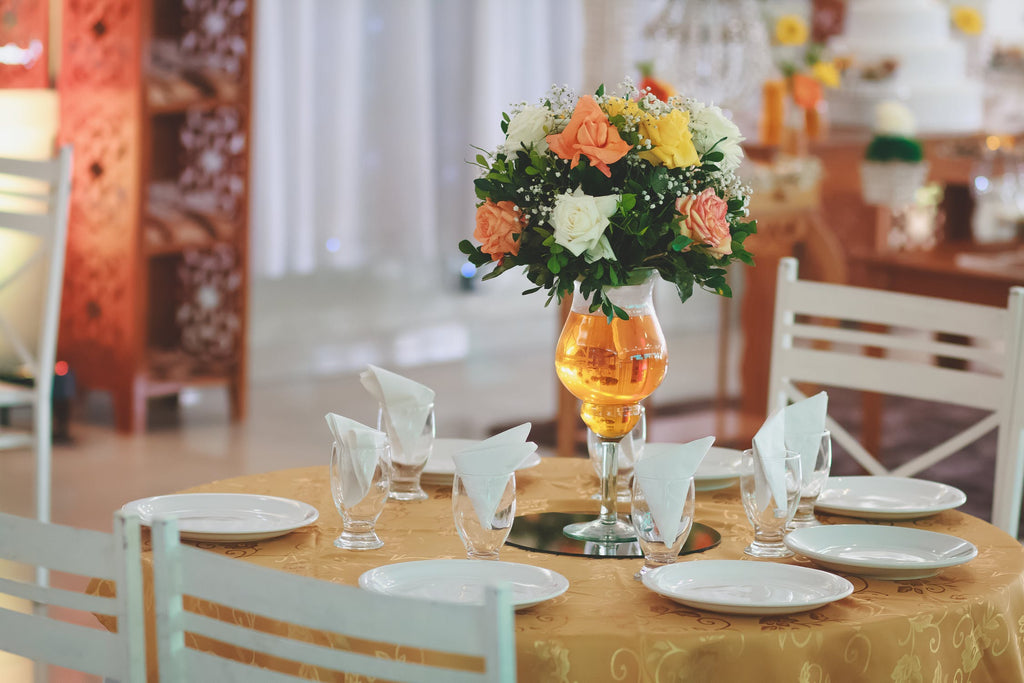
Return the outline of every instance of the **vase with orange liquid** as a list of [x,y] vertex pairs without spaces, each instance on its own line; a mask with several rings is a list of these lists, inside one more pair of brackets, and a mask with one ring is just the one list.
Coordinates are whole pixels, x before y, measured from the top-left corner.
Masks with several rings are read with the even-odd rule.
[[590,311],[592,300],[577,293],[557,344],[555,359],[556,373],[565,388],[582,402],[580,418],[597,437],[601,460],[601,510],[598,518],[589,522],[567,525],[563,531],[570,538],[598,543],[627,543],[635,541],[635,533],[630,523],[618,517],[616,498],[619,442],[637,424],[641,414],[640,402],[651,394],[661,383],[667,370],[667,353],[664,337],[653,306],[654,270],[637,272],[634,284],[604,289],[612,303],[625,311],[629,319],[613,318],[610,323],[601,309]]

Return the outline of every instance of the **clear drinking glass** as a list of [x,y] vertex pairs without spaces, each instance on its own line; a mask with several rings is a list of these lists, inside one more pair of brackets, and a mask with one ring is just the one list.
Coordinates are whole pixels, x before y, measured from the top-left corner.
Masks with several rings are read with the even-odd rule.
[[432,453],[435,439],[435,412],[431,403],[422,424],[409,424],[408,414],[418,412],[414,410],[392,415],[383,405],[379,407],[377,428],[386,432],[391,443],[390,476],[391,483],[390,498],[403,501],[422,500],[428,498],[420,483],[422,473]]
[[500,550],[509,534],[514,520],[516,505],[515,475],[472,475],[455,473],[453,481],[452,510],[456,529],[466,549],[468,559],[496,560]]
[[390,445],[383,440],[374,445],[365,447],[353,454],[345,444],[334,443],[331,456],[330,477],[332,495],[337,509],[343,520],[343,532],[334,542],[335,547],[352,550],[365,550],[379,548],[384,544],[375,532],[375,524],[381,513],[388,498]]
[[[633,577],[638,580],[647,572],[654,568],[675,562],[691,531],[695,508],[695,491],[693,479],[669,479],[661,477],[650,477],[634,476],[632,488],[631,521],[644,557],[644,565]],[[669,519],[664,527],[658,524],[658,517]]]
[[[634,465],[642,456],[646,441],[646,421],[644,408],[640,406],[640,418],[634,429],[621,440],[617,459],[618,473],[616,481],[617,502],[628,504],[631,498],[631,487]],[[595,472],[599,479],[602,475],[601,449],[598,437],[592,430],[587,429],[587,441],[589,458]],[[600,500],[602,496],[600,492],[591,495],[592,500]]]
[[807,461],[802,462],[802,482],[797,510],[792,520],[787,526],[787,530],[821,525],[814,514],[814,506],[817,499],[820,495],[829,476],[832,456],[830,432],[826,430],[818,438],[816,454],[813,467],[806,467]]
[[754,540],[743,550],[746,554],[761,558],[776,558],[793,556],[792,552],[783,543],[786,525],[793,518],[800,497],[801,481],[801,456],[793,451],[785,451],[774,461],[769,462],[777,467],[770,467],[769,471],[779,478],[780,488],[785,494],[785,500],[777,500],[760,459],[752,448],[742,452],[740,482],[741,498],[745,512],[754,529]]

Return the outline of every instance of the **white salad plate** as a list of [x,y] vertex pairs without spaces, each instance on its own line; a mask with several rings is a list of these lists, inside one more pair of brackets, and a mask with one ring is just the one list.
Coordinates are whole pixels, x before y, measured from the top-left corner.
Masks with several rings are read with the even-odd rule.
[[849,596],[853,591],[853,586],[848,580],[830,573],[806,567],[740,560],[704,560],[670,564],[650,571],[642,577],[644,585],[652,591],[682,604],[705,610],[730,614],[757,615],[789,614],[814,609]]
[[[439,438],[434,441],[433,451],[424,468],[421,478],[421,483],[434,484],[448,484],[452,483],[455,471],[453,456],[468,446],[479,443],[479,440],[447,438]],[[529,456],[517,470],[521,470],[534,467],[540,464],[541,460],[540,455],[535,452]]]
[[940,483],[914,478],[887,476],[844,476],[829,478],[815,505],[816,510],[867,519],[892,520],[915,519],[958,507],[966,503],[966,494],[957,488]]
[[550,570],[530,565],[498,561],[441,559],[405,562],[381,566],[363,573],[359,578],[359,585],[364,589],[386,594],[482,605],[484,586],[506,583],[512,586],[515,609],[523,609],[558,596],[567,590],[569,582],[563,575]]
[[727,488],[737,483],[739,479],[741,454],[740,450],[718,447],[712,447],[704,457],[694,476],[695,490],[700,491],[707,491]]
[[284,498],[260,495],[228,493],[196,493],[164,495],[135,500],[122,506],[124,511],[138,515],[142,524],[150,526],[154,519],[161,517],[173,517],[177,519],[181,539],[198,541],[239,542],[262,540],[277,537],[315,522],[319,515],[317,509],[303,502]]
[[925,578],[937,574],[941,569],[966,563],[978,555],[977,548],[969,542],[954,536],[920,529],[889,526],[852,524],[848,525],[829,525],[797,529],[790,532],[784,537],[785,546],[828,569],[879,579],[902,580]]

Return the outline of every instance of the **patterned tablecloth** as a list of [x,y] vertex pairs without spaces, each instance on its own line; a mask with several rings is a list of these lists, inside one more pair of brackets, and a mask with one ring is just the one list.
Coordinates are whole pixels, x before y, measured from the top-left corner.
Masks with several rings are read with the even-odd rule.
[[[642,560],[558,556],[505,547],[500,559],[551,568],[567,577],[571,584],[566,594],[517,613],[516,628],[519,678],[524,681],[798,681],[804,683],[851,681],[1024,681],[1024,550],[1019,542],[984,521],[954,510],[902,525],[948,533],[973,541],[980,555],[966,565],[943,570],[933,578],[902,581],[869,580],[849,574],[856,591],[846,599],[809,612],[783,616],[731,616],[689,608],[652,593],[632,578]],[[288,497],[310,503],[321,512],[317,524],[276,539],[232,545],[199,544],[205,548],[249,562],[338,583],[357,585],[359,575],[369,569],[394,562],[466,556],[452,524],[450,490],[430,486],[428,501],[405,503],[389,501],[377,526],[385,547],[375,551],[341,551],[331,544],[342,528],[329,491],[327,466],[245,476],[195,487],[188,492],[244,492]],[[518,475],[518,513],[590,510],[597,504],[585,499],[598,488],[587,460],[550,458]],[[721,546],[681,560],[741,559],[752,534],[735,488],[697,494],[696,520],[722,532]],[[826,523],[852,523],[847,517],[819,515]],[[149,552],[143,554],[149,586]],[[99,583],[90,588],[98,593],[110,588]]]

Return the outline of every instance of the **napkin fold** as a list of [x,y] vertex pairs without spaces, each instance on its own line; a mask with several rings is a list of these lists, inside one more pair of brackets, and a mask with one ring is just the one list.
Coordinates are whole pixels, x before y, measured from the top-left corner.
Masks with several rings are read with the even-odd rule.
[[779,409],[768,418],[753,438],[755,489],[755,498],[758,510],[765,510],[774,497],[777,509],[785,510],[787,506],[784,459],[786,450],[785,433],[785,418],[784,409]]
[[379,402],[383,410],[385,425],[392,438],[393,457],[406,464],[415,464],[418,460],[416,450],[418,440],[423,431],[428,416],[434,404],[435,392],[427,386],[405,377],[370,364],[367,369],[360,374],[360,382]]
[[690,481],[715,440],[713,435],[683,444],[667,443],[646,443],[643,457],[636,462],[634,472],[638,486],[643,491],[655,522],[666,543],[670,546],[680,529],[682,512],[685,505]]
[[823,391],[815,395],[784,407],[784,436],[786,449],[799,453],[801,458],[803,483],[809,483],[813,477],[815,465],[821,441],[821,436],[825,429],[828,399],[827,392]]
[[347,508],[359,504],[369,491],[377,461],[377,449],[387,443],[387,436],[382,432],[351,419],[334,413],[328,413],[325,417],[340,453],[340,481],[342,489],[342,497]]
[[456,474],[472,477],[461,479],[480,522],[486,529],[490,527],[510,475],[531,455],[538,449],[535,443],[526,441],[531,428],[531,423],[525,423],[464,448],[452,456]]

